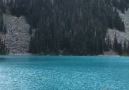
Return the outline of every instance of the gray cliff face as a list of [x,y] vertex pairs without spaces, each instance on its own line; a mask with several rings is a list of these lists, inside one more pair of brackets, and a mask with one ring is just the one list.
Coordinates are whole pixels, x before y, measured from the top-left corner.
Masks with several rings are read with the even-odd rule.
[[29,25],[26,21],[24,17],[19,17],[19,18],[14,16],[8,15],[5,14],[3,17],[4,23],[6,27],[7,31],[8,32],[4,35],[5,34],[1,34],[1,38],[5,41],[5,44],[9,50],[9,54],[23,54],[27,53],[27,52],[29,48],[30,37],[31,37],[29,34],[29,30],[30,26]]
[[107,37],[108,35],[111,40],[113,45],[115,34],[119,44],[121,41],[123,44],[126,40],[127,43],[129,40],[129,10],[125,12],[125,14],[124,14],[119,11],[118,11],[120,16],[124,22],[125,26],[125,32],[121,32],[116,29],[108,29],[107,33]]
[[125,28],[127,36],[128,41],[129,39],[129,8],[128,11],[125,12],[125,14],[120,13],[120,15],[125,24]]

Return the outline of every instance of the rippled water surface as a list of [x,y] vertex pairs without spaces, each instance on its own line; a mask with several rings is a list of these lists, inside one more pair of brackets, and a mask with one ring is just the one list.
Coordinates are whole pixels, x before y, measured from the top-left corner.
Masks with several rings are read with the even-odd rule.
[[127,57],[95,57],[67,56],[0,56],[0,90],[129,90],[129,58]]

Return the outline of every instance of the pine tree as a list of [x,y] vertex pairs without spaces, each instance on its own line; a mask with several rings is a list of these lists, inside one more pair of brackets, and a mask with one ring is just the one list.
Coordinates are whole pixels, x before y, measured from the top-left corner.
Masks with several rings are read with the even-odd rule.
[[122,55],[123,51],[122,48],[122,44],[121,41],[118,45],[118,50],[117,51],[119,55]]
[[129,56],[129,43],[128,41],[127,53]]
[[9,52],[5,45],[5,42],[0,39],[0,54],[7,54]]
[[123,50],[125,52],[127,52],[127,45],[126,41],[124,41],[124,45]]
[[111,41],[109,37],[110,36],[108,36],[106,41],[108,50],[112,49],[112,46]]
[[114,51],[116,51],[117,52],[119,48],[118,49],[119,45],[118,47],[118,43],[117,39],[116,34],[115,34],[113,46]]

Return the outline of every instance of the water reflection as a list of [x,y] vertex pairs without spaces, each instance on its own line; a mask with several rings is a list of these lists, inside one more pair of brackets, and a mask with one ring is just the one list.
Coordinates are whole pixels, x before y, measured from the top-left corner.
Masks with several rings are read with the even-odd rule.
[[3,57],[0,57],[0,62],[5,62],[3,61],[9,60]]

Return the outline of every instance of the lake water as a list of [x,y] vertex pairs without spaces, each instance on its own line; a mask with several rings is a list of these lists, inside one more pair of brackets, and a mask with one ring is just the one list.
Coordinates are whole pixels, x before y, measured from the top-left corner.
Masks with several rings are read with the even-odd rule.
[[0,90],[129,90],[129,58],[127,57],[108,57],[102,56],[104,57],[97,56],[99,57],[70,56],[0,56]]

